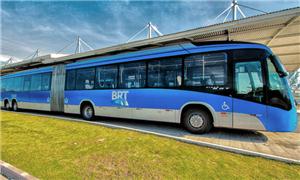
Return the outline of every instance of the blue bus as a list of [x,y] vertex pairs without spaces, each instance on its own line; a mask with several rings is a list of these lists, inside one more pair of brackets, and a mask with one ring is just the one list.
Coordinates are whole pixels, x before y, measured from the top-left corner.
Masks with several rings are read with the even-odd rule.
[[267,46],[259,44],[242,42],[211,42],[209,43],[187,43],[113,55],[83,58],[67,64],[60,64],[17,72],[1,76],[2,83],[1,94],[2,106],[7,109],[11,109],[15,111],[19,109],[29,109],[79,114],[86,120],[91,120],[96,116],[179,123],[191,133],[205,133],[216,127],[283,132],[290,132],[296,130],[297,124],[296,105],[286,78],[287,73],[278,59]]

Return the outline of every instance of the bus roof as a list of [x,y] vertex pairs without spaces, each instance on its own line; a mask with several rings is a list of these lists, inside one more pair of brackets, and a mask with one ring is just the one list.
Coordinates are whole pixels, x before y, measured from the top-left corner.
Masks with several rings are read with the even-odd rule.
[[101,65],[118,63],[134,61],[157,58],[177,56],[194,53],[202,53],[216,51],[236,49],[251,48],[264,49],[270,51],[268,47],[264,45],[254,43],[234,42],[221,42],[217,42],[205,43],[200,45],[191,43],[181,44],[171,46],[163,47],[152,49],[133,52],[115,55],[103,57],[97,57],[91,58],[87,60],[71,63],[66,65],[67,69],[81,68]]
[[53,68],[52,66],[49,66],[45,67],[37,68],[25,70],[12,73],[11,73],[1,76],[1,80],[2,78],[4,79],[14,77],[29,75],[34,74],[43,73],[52,72]]
[[[239,42],[217,41],[212,42],[198,43],[188,43],[151,49],[132,52],[114,55],[102,57],[82,58],[82,60],[76,62],[70,63],[66,65],[66,69],[71,69],[102,65],[109,64],[134,61],[149,59],[167,57],[175,56],[179,56],[192,53],[202,53],[216,51],[236,49],[252,48],[263,49],[270,51],[268,47],[264,45],[255,43]],[[46,66],[48,67],[36,68],[8,74],[3,76],[2,78],[16,77],[18,76],[34,74],[38,73],[51,72],[53,68],[50,66]]]

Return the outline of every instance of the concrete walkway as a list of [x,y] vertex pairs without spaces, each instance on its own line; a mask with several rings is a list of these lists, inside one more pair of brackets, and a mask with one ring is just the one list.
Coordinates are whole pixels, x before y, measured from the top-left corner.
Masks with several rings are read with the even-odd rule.
[[284,133],[257,131],[252,131],[229,129],[225,129],[219,128],[213,129],[209,134],[198,135],[192,134],[186,131],[180,127],[176,125],[163,123],[148,122],[127,120],[109,119],[102,119],[101,122],[117,125],[159,133],[174,136],[181,137],[193,140],[205,142],[247,150],[267,154],[283,157],[300,161],[300,133]]
[[[300,164],[300,133],[280,133],[257,131],[252,131],[228,129],[217,128],[212,130],[210,133],[201,135],[192,134],[186,131],[176,124],[162,123],[158,122],[140,121],[97,117],[96,120],[89,123],[107,126],[110,127],[123,128],[131,130],[136,130],[142,132],[150,133],[179,140],[190,143],[211,147],[215,147],[218,149],[245,154],[263,157],[279,160],[277,157],[281,157],[286,162],[284,159],[290,159],[294,161],[298,164]],[[67,120],[78,121],[83,121],[80,117],[72,115],[53,115],[53,113],[25,111],[21,113],[26,113],[43,116],[50,116]],[[245,153],[241,152],[244,150]]]

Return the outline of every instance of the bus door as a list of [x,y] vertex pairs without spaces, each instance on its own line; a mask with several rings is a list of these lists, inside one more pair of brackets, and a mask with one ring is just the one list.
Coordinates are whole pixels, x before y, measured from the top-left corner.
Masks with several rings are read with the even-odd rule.
[[233,99],[233,128],[247,129],[264,130],[263,121],[266,117],[266,113],[265,96],[264,86],[265,82],[263,74],[264,71],[262,61],[257,60],[249,61],[235,61],[233,64],[233,86],[234,90]]

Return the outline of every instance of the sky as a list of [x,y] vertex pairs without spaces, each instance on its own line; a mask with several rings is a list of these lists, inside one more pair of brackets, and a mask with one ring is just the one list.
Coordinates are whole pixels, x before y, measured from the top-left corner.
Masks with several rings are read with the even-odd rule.
[[[162,34],[168,34],[208,25],[223,21],[224,17],[214,20],[217,15],[227,8],[230,4],[232,0],[196,1],[125,1],[1,1],[0,11],[1,21],[1,41],[0,62],[13,57],[17,60],[23,59],[33,54],[38,48],[41,55],[56,53],[64,47],[74,41],[78,35],[93,48],[97,49],[114,45],[124,43],[138,31],[142,29],[148,22],[152,22],[159,30]],[[300,0],[239,0],[238,3],[256,8],[263,11],[270,12],[300,6]],[[241,7],[246,16],[253,16],[261,13]],[[75,44],[60,53],[75,53]],[[135,40],[146,38],[146,31],[138,37]]]

